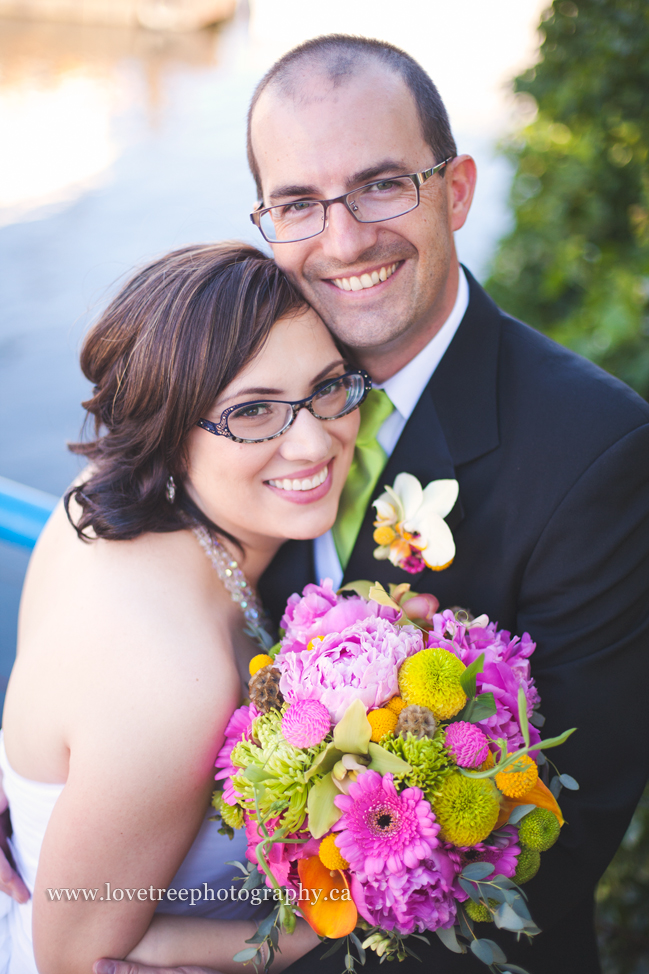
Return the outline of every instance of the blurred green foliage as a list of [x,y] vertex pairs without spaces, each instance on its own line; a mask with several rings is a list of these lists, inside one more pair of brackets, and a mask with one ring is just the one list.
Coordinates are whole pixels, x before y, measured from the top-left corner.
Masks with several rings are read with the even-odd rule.
[[486,288],[501,307],[614,373],[649,399],[649,3],[645,0],[555,0],[542,17],[541,29],[543,37],[539,64],[516,79],[513,86],[524,109],[539,108],[534,120],[510,139],[504,148],[515,167],[511,201],[515,228],[500,244]]
[[[513,83],[523,110],[535,118],[503,146],[515,168],[511,201],[515,226],[501,243],[486,287],[501,307],[611,371],[649,399],[649,0],[555,0],[542,16],[541,31],[544,38],[538,64]],[[649,974],[649,788],[644,796],[621,847],[598,887],[597,926],[605,974]]]

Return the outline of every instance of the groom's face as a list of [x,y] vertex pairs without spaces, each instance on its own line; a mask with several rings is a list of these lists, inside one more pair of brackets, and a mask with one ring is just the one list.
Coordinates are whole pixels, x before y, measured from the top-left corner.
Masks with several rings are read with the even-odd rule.
[[[407,361],[434,334],[452,307],[456,286],[453,231],[458,225],[451,192],[452,178],[434,175],[421,187],[419,207],[404,215],[382,223],[360,224],[341,203],[329,207],[326,231],[306,241],[274,245],[275,260],[284,268],[337,337],[374,371],[368,357],[381,349]],[[267,88],[259,100],[252,119],[251,138],[261,177],[265,206],[304,198],[331,199],[381,177],[425,170],[439,161],[425,141],[413,97],[399,76],[372,64],[336,88],[324,77],[311,74],[296,80],[295,90],[280,94]]]

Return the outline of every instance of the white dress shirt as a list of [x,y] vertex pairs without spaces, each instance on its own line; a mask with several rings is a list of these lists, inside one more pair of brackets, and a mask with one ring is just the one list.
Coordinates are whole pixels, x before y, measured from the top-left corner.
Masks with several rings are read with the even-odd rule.
[[[468,281],[460,265],[457,296],[451,313],[440,329],[425,347],[397,373],[380,385],[375,384],[374,388],[384,389],[395,408],[382,425],[376,438],[389,459],[409,418],[435,370],[451,342],[468,307],[469,295]],[[343,574],[331,530],[314,540],[314,556],[317,579],[331,578],[335,589],[342,583]]]

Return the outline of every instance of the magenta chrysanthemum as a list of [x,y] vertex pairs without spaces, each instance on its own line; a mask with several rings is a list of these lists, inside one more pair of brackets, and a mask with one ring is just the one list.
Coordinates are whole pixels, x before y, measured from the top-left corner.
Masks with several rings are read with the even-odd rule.
[[320,744],[331,728],[331,720],[328,709],[319,700],[300,700],[290,705],[282,720],[282,733],[287,742],[298,748],[307,748]]
[[486,760],[489,750],[488,741],[484,733],[472,723],[465,721],[456,721],[447,727],[445,737],[445,745],[454,758],[458,767],[475,768],[479,766]]
[[451,927],[456,919],[457,901],[467,898],[457,883],[457,875],[461,867],[447,851],[435,848],[431,856],[413,869],[405,870],[398,874],[384,873],[374,878],[361,881],[353,874],[351,878],[351,892],[359,913],[369,923],[387,930],[394,930],[403,935]]
[[518,842],[518,830],[512,826],[505,826],[489,835],[489,843],[481,842],[469,848],[460,849],[462,861],[462,868],[470,863],[478,861],[494,864],[496,874],[512,877],[516,871],[517,861],[521,848]]
[[336,843],[342,856],[349,862],[352,870],[370,878],[387,871],[394,874],[417,867],[423,859],[429,857],[438,844],[437,836],[439,829],[430,805],[419,788],[411,787],[397,794],[391,774],[382,776],[373,770],[359,774],[356,781],[349,784],[349,794],[336,797],[335,804],[344,813],[334,827],[339,833]]
[[280,689],[286,701],[293,702],[303,699],[317,699],[326,706],[335,724],[341,720],[348,706],[356,699],[360,699],[368,710],[380,707],[398,692],[398,670],[402,662],[422,648],[422,632],[413,626],[396,627],[388,620],[374,615],[352,623],[341,631],[328,634],[310,650],[280,652],[275,661],[281,672]]
[[242,706],[234,711],[225,729],[225,741],[216,758],[215,767],[221,769],[215,776],[215,780],[225,779],[223,795],[223,801],[230,805],[235,805],[237,801],[237,796],[230,777],[240,772],[240,768],[232,764],[230,757],[234,746],[245,738],[249,739],[253,720],[260,714],[254,704]]

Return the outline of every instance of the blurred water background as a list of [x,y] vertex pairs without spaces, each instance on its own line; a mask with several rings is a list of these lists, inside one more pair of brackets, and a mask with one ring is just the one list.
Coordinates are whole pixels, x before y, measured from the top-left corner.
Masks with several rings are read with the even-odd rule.
[[[516,122],[517,110],[507,81],[535,59],[538,42],[536,29],[543,3],[538,0],[500,0],[496,7],[479,0],[416,0],[403,9],[393,2],[332,0],[318,5],[291,0],[240,0],[233,18],[215,27],[184,33],[9,19],[0,20],[0,321],[0,475],[59,496],[78,470],[78,460],[66,451],[66,441],[78,438],[87,386],[77,364],[78,351],[85,329],[114,287],[133,265],[186,243],[237,237],[261,244],[247,216],[256,197],[245,159],[245,115],[253,86],[278,55],[310,36],[338,31],[386,38],[412,53],[433,76],[448,107],[459,148],[476,156],[481,176],[469,225],[457,235],[461,257],[480,279],[485,276],[496,241],[508,227],[507,199],[511,169],[495,152],[496,143]],[[0,697],[3,693],[14,655],[18,599],[30,551],[23,547],[0,542]]]

